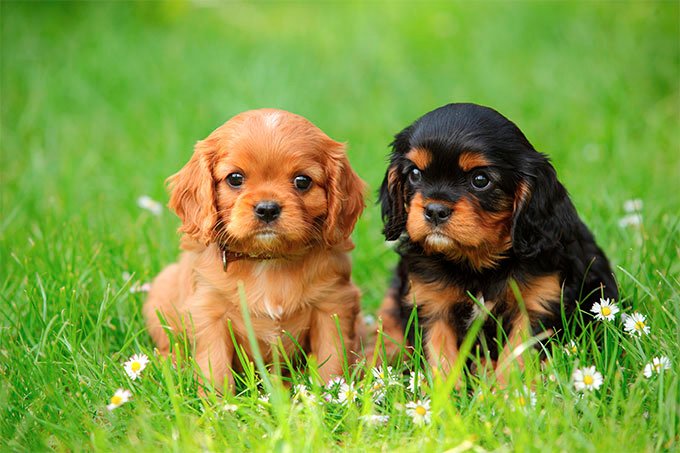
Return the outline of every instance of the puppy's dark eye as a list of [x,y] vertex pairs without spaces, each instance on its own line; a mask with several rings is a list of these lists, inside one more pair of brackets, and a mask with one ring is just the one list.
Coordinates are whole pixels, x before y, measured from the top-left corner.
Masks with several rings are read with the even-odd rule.
[[416,184],[420,182],[422,178],[422,174],[420,170],[418,168],[414,168],[410,171],[409,175],[409,179],[410,183],[415,185]]
[[244,181],[244,177],[242,174],[238,173],[232,173],[227,176],[226,180],[229,186],[236,188],[242,185]]
[[307,190],[311,186],[312,182],[311,178],[305,175],[299,175],[294,178],[294,184],[295,188],[301,191]]
[[477,173],[475,173],[472,177],[471,182],[472,186],[476,189],[483,189],[487,187],[490,183],[491,182],[489,178],[485,173],[481,172]]

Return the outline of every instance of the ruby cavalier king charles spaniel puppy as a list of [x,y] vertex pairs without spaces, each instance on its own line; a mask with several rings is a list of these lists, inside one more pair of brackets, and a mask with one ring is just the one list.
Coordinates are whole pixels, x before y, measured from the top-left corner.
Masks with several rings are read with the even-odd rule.
[[[498,365],[512,362],[514,349],[529,336],[561,331],[578,308],[588,310],[601,298],[618,299],[617,285],[606,257],[578,215],[548,158],[535,149],[516,125],[493,109],[471,104],[450,104],[426,114],[395,136],[389,166],[379,192],[386,240],[398,240],[397,250],[400,258],[391,286],[380,310],[384,332],[398,344],[414,341],[414,328],[404,337],[406,325],[415,306],[428,363],[447,374],[457,359],[461,343],[477,317],[487,314],[476,343],[496,368],[498,384],[506,384],[508,376]],[[395,355],[396,345],[388,341],[385,346],[389,355]],[[513,280],[521,297],[515,297]],[[499,324],[503,333],[497,342]]]
[[242,369],[235,348],[243,348],[252,360],[253,354],[248,338],[239,293],[242,286],[250,319],[264,360],[270,364],[279,342],[289,356],[300,356],[299,346],[317,359],[321,378],[327,380],[343,372],[343,351],[357,351],[360,293],[350,279],[351,267],[348,252],[354,247],[350,235],[364,207],[364,183],[351,168],[343,144],[336,142],[303,117],[282,110],[262,109],[242,113],[232,118],[197,144],[190,160],[179,172],[169,178],[171,193],[169,205],[181,219],[182,253],[180,261],[165,268],[155,279],[143,309],[149,332],[162,354],[168,354],[170,346],[164,327],[176,334],[186,334],[195,347],[195,359],[203,375],[218,391],[234,389],[233,371]]

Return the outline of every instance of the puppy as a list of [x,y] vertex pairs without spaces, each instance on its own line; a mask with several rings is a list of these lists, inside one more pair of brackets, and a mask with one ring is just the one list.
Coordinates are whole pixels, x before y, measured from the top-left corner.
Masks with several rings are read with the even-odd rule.
[[[380,310],[386,334],[403,342],[403,330],[415,304],[429,364],[447,373],[457,358],[460,345],[473,321],[484,312],[491,313],[480,334],[491,358],[499,364],[508,362],[514,350],[527,336],[563,330],[563,317],[568,320],[578,307],[588,310],[600,297],[618,299],[617,286],[607,259],[578,215],[547,157],[536,151],[516,125],[492,109],[472,104],[450,104],[426,114],[395,136],[389,166],[379,193],[386,240],[399,240],[397,250],[401,257],[390,289]],[[496,342],[498,322],[502,326],[506,343],[499,348]],[[497,370],[498,379],[502,385],[508,376]],[[516,298],[511,284],[514,280],[521,296]],[[474,296],[486,309],[481,308],[470,296]],[[396,351],[389,343],[387,353]]]
[[149,332],[162,354],[168,354],[170,344],[158,315],[174,333],[187,333],[195,347],[195,359],[205,377],[209,378],[218,390],[235,386],[232,371],[241,369],[235,348],[242,348],[252,357],[238,291],[242,283],[247,308],[264,360],[271,362],[274,349],[279,342],[290,356],[299,351],[295,341],[320,364],[319,374],[325,380],[342,373],[343,352],[357,351],[356,323],[359,315],[359,291],[350,279],[351,266],[348,253],[354,246],[349,236],[364,207],[364,183],[351,168],[343,144],[334,141],[303,117],[281,110],[263,109],[240,113],[197,143],[192,158],[179,172],[169,178],[171,193],[169,205],[181,219],[182,247],[184,251],[178,263],[168,266],[155,278],[143,310]]

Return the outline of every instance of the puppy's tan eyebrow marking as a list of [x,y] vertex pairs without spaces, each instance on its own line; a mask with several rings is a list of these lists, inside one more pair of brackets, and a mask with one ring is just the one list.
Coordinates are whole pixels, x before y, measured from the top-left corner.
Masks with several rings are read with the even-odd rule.
[[461,169],[466,172],[474,168],[479,167],[483,167],[491,165],[489,161],[481,154],[476,152],[464,152],[459,156],[459,160],[458,164]]
[[413,162],[420,170],[424,169],[428,167],[432,160],[432,154],[427,150],[420,148],[413,148],[404,156]]

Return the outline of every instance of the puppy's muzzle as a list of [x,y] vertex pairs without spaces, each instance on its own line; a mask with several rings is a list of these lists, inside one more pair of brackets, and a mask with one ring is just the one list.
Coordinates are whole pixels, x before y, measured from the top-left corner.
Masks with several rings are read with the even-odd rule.
[[431,223],[432,225],[437,226],[446,222],[450,217],[452,213],[452,209],[446,206],[439,203],[430,203],[425,206],[424,212],[424,216],[427,222]]
[[277,203],[273,201],[262,201],[258,203],[254,206],[254,212],[256,217],[261,221],[265,223],[271,223],[275,221],[280,216],[281,212],[281,206]]

